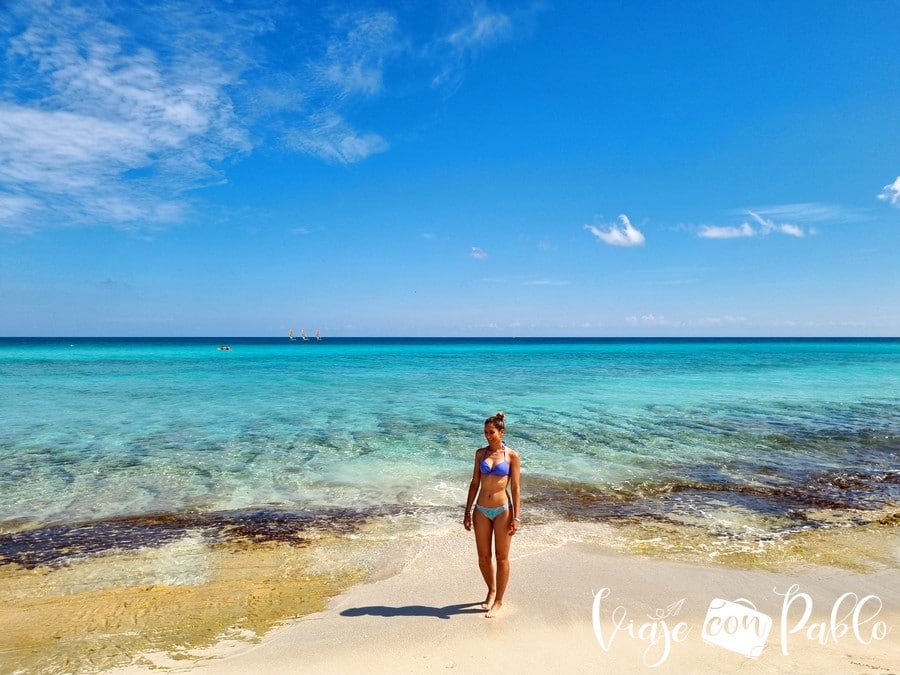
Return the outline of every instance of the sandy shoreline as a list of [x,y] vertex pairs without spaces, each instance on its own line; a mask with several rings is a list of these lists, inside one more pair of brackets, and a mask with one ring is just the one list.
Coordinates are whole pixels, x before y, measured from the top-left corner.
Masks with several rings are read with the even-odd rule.
[[[138,665],[107,671],[121,675],[156,671],[217,673],[282,672],[375,673],[495,672],[498,665],[521,672],[840,673],[892,673],[900,662],[900,537],[895,527],[885,528],[877,536],[894,564],[868,574],[812,565],[774,572],[670,561],[617,553],[589,542],[548,545],[553,536],[547,525],[523,532],[513,548],[511,584],[501,618],[486,620],[476,604],[482,599],[482,584],[475,564],[473,541],[462,531],[422,542],[398,574],[355,586],[330,600],[325,609],[276,627],[255,645],[235,640],[172,658],[164,653],[146,654]],[[714,600],[734,601],[740,598],[750,600],[758,611],[772,619],[770,632],[759,657],[746,656],[760,640],[740,603],[727,604],[708,614]],[[715,645],[704,640],[704,629],[714,634]],[[731,650],[721,644],[731,632]],[[595,611],[593,598],[603,589]]]

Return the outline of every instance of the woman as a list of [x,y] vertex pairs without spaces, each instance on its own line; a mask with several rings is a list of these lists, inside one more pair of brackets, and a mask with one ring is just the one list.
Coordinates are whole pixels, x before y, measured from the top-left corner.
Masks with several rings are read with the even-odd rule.
[[[510,569],[508,556],[512,537],[520,525],[520,458],[518,453],[505,445],[503,438],[505,432],[504,413],[500,412],[484,421],[484,434],[489,444],[475,452],[474,470],[468,493],[463,523],[466,530],[471,530],[474,524],[479,567],[488,589],[487,596],[482,607],[487,610],[486,618],[494,618],[500,611],[508,581]],[[496,566],[492,554],[492,542],[496,559]],[[475,506],[474,521],[472,510],[473,502]]]

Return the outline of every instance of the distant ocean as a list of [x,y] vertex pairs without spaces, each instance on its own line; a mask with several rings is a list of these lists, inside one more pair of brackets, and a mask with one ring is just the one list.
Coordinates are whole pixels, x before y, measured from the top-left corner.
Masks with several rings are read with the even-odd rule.
[[326,339],[320,342],[280,339],[0,339],[0,564],[58,564],[79,556],[166,543],[192,530],[213,537],[244,536],[261,541],[298,536],[308,530],[357,532],[361,522],[428,533],[459,521],[484,419],[499,410],[507,412],[507,443],[523,455],[523,515],[526,522],[598,521],[659,527],[660,533],[693,532],[715,546],[754,549],[798,531],[874,522],[897,509],[900,492],[900,339],[779,339]]

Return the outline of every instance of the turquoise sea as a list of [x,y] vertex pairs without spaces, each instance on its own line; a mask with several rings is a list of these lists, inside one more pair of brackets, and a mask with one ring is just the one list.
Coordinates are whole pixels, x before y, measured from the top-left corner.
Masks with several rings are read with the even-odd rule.
[[876,521],[900,503],[900,343],[898,339],[846,340],[717,339],[703,340],[525,339],[329,339],[291,342],[286,339],[4,339],[0,339],[0,564],[50,565],[101,552],[167,543],[189,531],[220,538],[235,533],[258,541],[300,536],[307,531],[357,532],[361,521],[428,531],[459,520],[484,418],[500,410],[507,412],[507,443],[523,457],[523,512],[526,522],[593,521],[648,524],[696,531],[724,547],[757,547],[797,531]]

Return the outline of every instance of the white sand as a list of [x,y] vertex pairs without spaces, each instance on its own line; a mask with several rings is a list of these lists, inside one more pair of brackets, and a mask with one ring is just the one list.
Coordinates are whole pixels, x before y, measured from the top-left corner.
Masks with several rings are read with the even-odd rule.
[[[421,551],[395,576],[354,587],[331,601],[325,611],[298,619],[270,632],[258,644],[224,643],[192,660],[172,660],[163,655],[148,655],[145,668],[118,669],[114,673],[142,673],[162,666],[175,672],[232,673],[595,673],[900,673],[900,553],[896,528],[887,528],[884,541],[898,564],[878,572],[858,574],[832,568],[808,567],[776,573],[663,561],[613,553],[596,544],[576,543],[547,547],[548,533],[535,528],[521,532],[513,547],[511,580],[501,616],[488,620],[477,607],[485,593],[477,568],[472,537],[462,531],[423,543]],[[702,633],[710,604],[716,598],[732,601],[745,597],[773,622],[761,655],[754,659],[705,641]],[[591,619],[595,591],[610,589],[599,605],[602,646]],[[744,653],[752,647],[752,630],[734,635],[734,647]],[[787,606],[787,621],[782,621],[785,593],[796,585],[795,600]],[[736,620],[741,610],[729,604],[719,616]],[[614,632],[614,615],[621,619],[621,631]],[[799,629],[806,605],[812,612]],[[835,602],[847,593],[834,615]],[[855,633],[853,609],[858,608]]]

